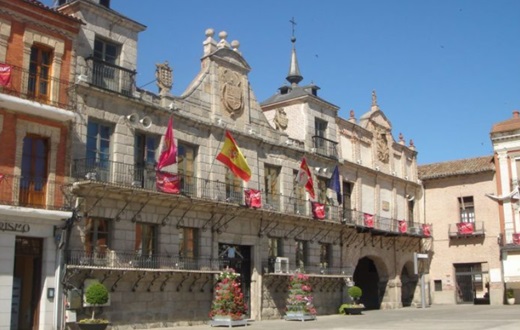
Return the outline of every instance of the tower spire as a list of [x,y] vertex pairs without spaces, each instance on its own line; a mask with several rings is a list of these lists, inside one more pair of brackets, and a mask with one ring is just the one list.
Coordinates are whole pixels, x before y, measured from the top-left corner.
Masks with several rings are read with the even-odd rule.
[[289,21],[292,25],[292,38],[291,36],[292,48],[291,59],[289,71],[288,75],[285,79],[292,85],[297,85],[303,78],[300,73],[298,62],[296,54],[295,44],[296,40],[295,33],[295,27],[296,23],[293,16],[293,18]]

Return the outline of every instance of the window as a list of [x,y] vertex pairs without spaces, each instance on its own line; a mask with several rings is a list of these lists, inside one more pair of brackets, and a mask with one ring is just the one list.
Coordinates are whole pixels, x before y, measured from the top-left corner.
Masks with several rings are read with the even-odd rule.
[[180,178],[181,189],[185,194],[192,195],[196,194],[195,168],[197,151],[196,147],[183,143],[179,143],[178,146],[177,162],[178,168],[178,174]]
[[120,85],[119,79],[120,71],[117,67],[119,54],[119,46],[108,41],[96,37],[94,44],[94,51],[93,56],[94,60],[93,64],[92,83],[99,87],[118,92],[120,91],[119,85]]
[[85,241],[84,243],[86,254],[95,253],[97,257],[104,256],[109,245],[109,220],[101,218],[86,218],[85,235]]
[[95,178],[99,180],[104,180],[108,179],[108,175],[110,155],[110,142],[112,131],[112,127],[93,121],[89,121],[87,129],[86,159],[86,168],[87,172],[93,172],[100,176]]
[[468,196],[466,197],[460,197],[458,198],[460,211],[460,222],[467,223],[474,223],[475,221],[474,205],[473,198],[472,196]]
[[409,227],[413,227],[414,225],[414,200],[408,200],[408,221]]
[[198,255],[198,228],[182,227],[179,230],[179,257],[184,258],[196,258]]
[[308,242],[306,241],[300,240],[296,240],[295,245],[296,243],[296,256],[295,254],[296,262],[296,268],[301,268],[303,271],[307,263],[308,255]]
[[305,213],[305,207],[306,203],[305,198],[305,192],[304,187],[297,182],[298,173],[299,171],[294,169],[293,174],[293,178],[294,178],[293,182],[292,203],[293,211],[295,214],[299,214],[304,215]]
[[442,290],[442,280],[434,280],[434,290],[437,292],[441,292]]
[[52,58],[52,50],[43,46],[33,45],[31,48],[29,71],[28,91],[28,96],[44,102],[48,101],[50,98],[50,81]]
[[353,218],[352,209],[352,204],[351,206],[352,201],[351,197],[353,188],[351,183],[347,182],[343,182],[342,185],[342,193],[343,191],[342,199],[342,203],[343,217],[344,221],[351,222]]
[[280,168],[272,166],[265,165],[264,170],[264,186],[266,201],[265,199],[266,206],[268,205],[275,210],[279,210],[280,201],[280,197],[279,190],[280,192],[279,184],[279,180]]
[[119,56],[119,46],[109,41],[96,37],[94,44],[94,50],[93,57],[96,59],[110,64],[117,65],[117,60]]
[[282,240],[281,238],[273,237],[269,237],[268,240],[268,254],[269,258],[274,258],[283,256],[283,251]]
[[155,186],[155,166],[156,152],[159,138],[157,136],[153,136],[140,133],[135,134],[134,165],[134,182],[140,187],[151,189]]
[[151,224],[140,223],[136,223],[135,240],[135,244],[134,249],[137,257],[151,257],[154,255],[156,248],[156,226]]
[[326,269],[331,267],[332,265],[332,244],[328,243],[321,243],[320,246],[320,268],[322,269]]
[[21,205],[28,206],[44,206],[48,171],[48,139],[40,136],[32,135],[27,135],[23,141],[20,187],[20,197],[19,201]]
[[[316,118],[315,119],[315,135],[316,137],[314,143],[314,147],[318,149],[323,149],[327,146],[326,145],[325,137],[326,139],[327,122],[323,120]],[[325,151],[327,150],[322,150],[322,154]]]

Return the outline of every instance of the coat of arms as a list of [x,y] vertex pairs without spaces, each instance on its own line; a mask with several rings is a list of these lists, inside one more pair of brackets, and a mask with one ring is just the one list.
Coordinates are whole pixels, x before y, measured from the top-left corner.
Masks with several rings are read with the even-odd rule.
[[172,88],[173,82],[173,77],[172,70],[169,66],[168,61],[163,62],[165,63],[160,64],[156,64],[156,77],[157,85],[159,88],[159,93],[162,95],[169,93],[170,89]]
[[241,111],[243,107],[243,99],[241,83],[239,75],[237,73],[224,69],[221,74],[221,79],[223,83],[221,91],[222,102],[224,106],[231,114],[235,114]]

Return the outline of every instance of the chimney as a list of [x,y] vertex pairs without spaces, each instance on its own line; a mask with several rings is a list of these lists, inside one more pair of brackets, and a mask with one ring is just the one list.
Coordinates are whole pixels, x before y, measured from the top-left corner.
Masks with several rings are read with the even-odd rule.
[[520,111],[518,110],[514,110],[513,113],[513,118],[517,119],[518,118],[520,117]]

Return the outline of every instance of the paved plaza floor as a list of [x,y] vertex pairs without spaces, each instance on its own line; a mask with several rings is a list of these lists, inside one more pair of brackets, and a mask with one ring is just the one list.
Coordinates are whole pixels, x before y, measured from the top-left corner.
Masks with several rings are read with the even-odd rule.
[[[232,327],[237,330],[253,330],[258,329],[281,330],[292,330],[317,329],[338,330],[344,329],[357,330],[462,330],[468,329],[475,330],[516,330],[520,329],[520,305],[505,305],[501,306],[479,305],[435,305],[423,309],[411,307],[392,310],[376,310],[366,311],[361,315],[341,315],[317,316],[316,320],[303,322],[299,321],[272,320],[258,321],[250,321],[247,326]],[[170,328],[161,328],[155,330],[173,330],[230,329],[226,327],[212,327],[208,325],[181,326]]]

